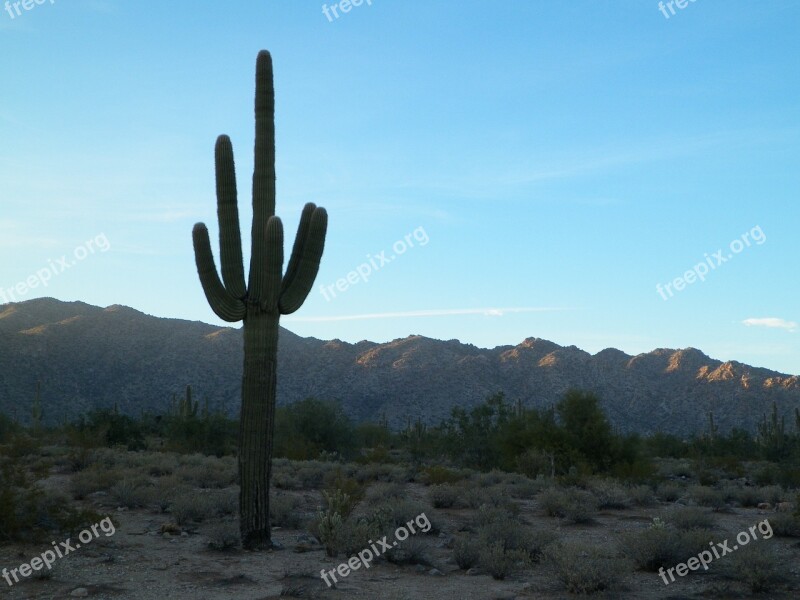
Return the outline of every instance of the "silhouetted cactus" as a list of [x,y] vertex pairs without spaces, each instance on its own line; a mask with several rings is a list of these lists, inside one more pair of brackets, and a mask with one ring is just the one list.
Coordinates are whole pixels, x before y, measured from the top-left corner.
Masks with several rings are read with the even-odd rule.
[[758,440],[766,452],[769,459],[774,460],[783,457],[787,449],[787,439],[785,431],[785,417],[778,418],[777,404],[773,401],[771,417],[768,421],[767,415],[763,415],[762,421],[758,426]]
[[38,433],[40,430],[43,414],[43,410],[41,404],[41,382],[37,381],[35,394],[32,406],[31,416],[32,422],[32,429],[34,433]]
[[275,150],[273,73],[271,55],[262,50],[257,58],[255,113],[256,122],[251,259],[247,286],[244,277],[233,153],[230,139],[223,135],[218,138],[215,151],[216,185],[220,239],[221,281],[217,272],[206,226],[200,222],[194,226],[193,235],[196,264],[205,295],[213,311],[222,319],[229,322],[244,321],[244,364],[240,426],[239,471],[241,487],[240,498],[240,527],[243,546],[250,549],[271,547],[269,515],[269,491],[275,412],[277,357],[280,315],[293,313],[301,306],[311,289],[319,268],[327,227],[327,212],[310,202],[303,209],[293,250],[284,274],[283,229],[281,221],[275,214]]

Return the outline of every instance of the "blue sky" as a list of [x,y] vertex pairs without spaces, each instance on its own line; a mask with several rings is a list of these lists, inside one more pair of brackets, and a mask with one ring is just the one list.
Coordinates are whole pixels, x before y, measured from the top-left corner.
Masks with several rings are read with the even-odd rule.
[[[612,346],[633,354],[659,347],[698,347],[712,356],[800,374],[800,339],[797,267],[800,172],[800,72],[797,68],[800,4],[789,0],[689,3],[667,19],[653,1],[533,2],[371,0],[329,21],[319,0],[125,2],[112,0],[50,0],[0,14],[0,51],[4,57],[0,89],[0,291],[6,293],[44,269],[56,275],[13,299],[48,296],[100,305],[125,304],[154,315],[218,323],[204,298],[194,267],[190,228],[203,220],[217,238],[213,169],[213,141],[221,132],[231,135],[236,153],[243,235],[248,255],[252,167],[254,67],[257,50],[270,49],[276,68],[277,206],[291,244],[302,204],[311,200],[329,209],[329,234],[317,285],[300,311],[281,322],[293,332],[325,339],[384,341],[415,334],[491,347],[539,337],[594,352]],[[347,274],[382,254],[392,259],[363,280]],[[714,264],[701,282],[684,273]]]

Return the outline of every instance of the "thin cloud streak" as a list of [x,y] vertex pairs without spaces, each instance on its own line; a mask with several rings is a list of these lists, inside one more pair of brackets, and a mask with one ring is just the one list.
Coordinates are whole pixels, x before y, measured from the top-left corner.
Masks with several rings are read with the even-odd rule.
[[283,320],[289,322],[326,322],[360,320],[372,319],[405,318],[448,316],[473,315],[495,316],[500,317],[507,313],[550,312],[576,310],[572,308],[546,307],[514,307],[510,308],[487,308],[465,309],[446,309],[380,313],[369,313],[365,314],[315,317],[289,317]]
[[798,323],[779,318],[771,317],[773,318],[748,318],[741,322],[747,327],[755,326],[784,329],[790,332],[794,332],[798,328]]

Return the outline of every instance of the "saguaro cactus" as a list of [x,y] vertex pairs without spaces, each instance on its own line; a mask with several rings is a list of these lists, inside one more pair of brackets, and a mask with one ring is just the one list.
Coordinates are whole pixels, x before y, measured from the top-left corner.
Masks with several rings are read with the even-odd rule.
[[271,547],[269,515],[269,490],[275,414],[277,353],[280,315],[293,313],[301,306],[312,287],[319,268],[327,227],[327,212],[311,202],[303,208],[293,250],[285,272],[283,272],[283,229],[281,221],[275,214],[275,159],[274,94],[272,60],[268,51],[261,51],[257,58],[255,110],[255,164],[253,178],[253,213],[249,277],[245,286],[233,154],[231,140],[224,134],[217,139],[215,151],[216,185],[220,239],[222,281],[217,273],[206,226],[200,222],[192,229],[196,264],[204,292],[213,311],[222,319],[229,322],[244,321],[244,360],[238,465],[240,478],[240,525],[243,546],[251,550]]

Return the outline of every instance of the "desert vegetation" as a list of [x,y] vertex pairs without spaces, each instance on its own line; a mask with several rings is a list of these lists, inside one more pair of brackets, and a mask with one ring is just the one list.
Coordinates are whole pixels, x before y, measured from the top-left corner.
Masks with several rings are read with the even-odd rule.
[[[0,551],[5,563],[14,564],[13,552],[73,533],[110,514],[120,530],[104,552],[119,557],[131,552],[129,540],[146,539],[157,552],[185,546],[200,557],[236,557],[247,576],[224,585],[247,586],[258,581],[280,593],[302,597],[342,593],[349,589],[378,589],[374,574],[389,571],[421,583],[430,577],[441,578],[442,585],[513,592],[522,597],[556,597],[560,594],[611,594],[615,597],[667,597],[679,589],[688,594],[791,594],[798,583],[795,568],[800,522],[798,508],[799,434],[774,427],[775,417],[768,415],[756,436],[738,430],[723,435],[710,425],[706,434],[688,439],[618,435],[609,425],[596,396],[573,390],[551,409],[533,410],[509,403],[500,392],[470,410],[459,409],[436,427],[413,422],[398,432],[381,423],[353,423],[334,402],[311,399],[277,409],[270,517],[278,549],[248,563],[238,531],[237,423],[198,405],[187,390],[166,414],[132,418],[113,411],[94,411],[76,422],[55,427],[26,427],[0,417]],[[666,586],[657,573],[693,557],[713,540],[733,539],[737,533],[767,519],[775,536],[753,542],[749,550],[723,558]],[[369,571],[358,572],[329,589],[318,576],[320,568],[332,569],[423,513],[430,522],[430,530],[413,535],[377,558]],[[20,586],[31,593],[71,588],[61,567],[46,578],[33,578]],[[257,565],[282,565],[284,575],[257,573]],[[113,561],[95,585],[114,579]],[[70,565],[91,559],[88,553],[70,556]]]

